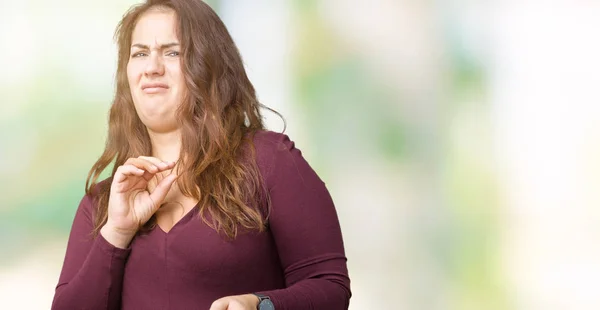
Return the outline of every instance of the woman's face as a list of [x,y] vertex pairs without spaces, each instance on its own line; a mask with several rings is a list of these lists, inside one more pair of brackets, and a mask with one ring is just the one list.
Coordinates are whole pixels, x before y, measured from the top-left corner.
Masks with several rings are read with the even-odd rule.
[[130,56],[127,67],[128,80],[135,108],[139,117],[149,130],[158,133],[173,131],[179,127],[175,117],[175,112],[181,103],[186,89],[184,77],[181,67],[180,56],[181,47],[176,32],[176,16],[174,11],[169,9],[150,9],[141,16],[136,25],[132,34],[132,44],[130,48]]

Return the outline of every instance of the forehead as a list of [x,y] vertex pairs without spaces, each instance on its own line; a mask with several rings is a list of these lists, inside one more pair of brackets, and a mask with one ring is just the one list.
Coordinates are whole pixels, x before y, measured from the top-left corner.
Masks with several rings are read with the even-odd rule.
[[177,39],[176,29],[177,25],[176,15],[174,11],[170,9],[151,9],[144,13],[143,13],[137,22],[132,34],[132,44],[140,43],[149,45],[154,44],[157,42],[160,44],[166,41],[176,41]]

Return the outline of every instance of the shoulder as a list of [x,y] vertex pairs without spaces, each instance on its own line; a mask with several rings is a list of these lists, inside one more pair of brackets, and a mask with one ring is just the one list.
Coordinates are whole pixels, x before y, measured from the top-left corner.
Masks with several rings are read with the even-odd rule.
[[286,134],[265,130],[261,130],[254,133],[253,140],[254,146],[258,153],[262,153],[262,155],[271,154],[269,153],[288,151],[295,148],[295,144]]
[[102,192],[107,191],[109,190],[112,182],[112,177],[108,177],[90,186],[90,190],[86,193],[86,196],[88,196],[93,199],[97,199],[97,198]]
[[89,190],[85,194],[82,199],[80,203],[80,209],[83,209],[85,212],[90,214],[95,213],[96,205],[97,207],[97,202],[101,194],[105,192],[110,190],[111,183],[112,181],[112,177],[108,177],[96,183],[91,185]]
[[253,141],[256,157],[257,164],[266,181],[270,185],[276,185],[282,178],[297,177],[302,178],[308,174],[315,174],[310,166],[303,157],[301,151],[297,147],[295,143],[288,135],[271,131],[263,130],[265,131],[258,131],[254,134]]
[[257,158],[258,164],[269,164],[271,165],[280,160],[291,159],[290,155],[297,152],[300,156],[300,150],[296,148],[295,144],[288,135],[266,130],[256,131],[252,139]]

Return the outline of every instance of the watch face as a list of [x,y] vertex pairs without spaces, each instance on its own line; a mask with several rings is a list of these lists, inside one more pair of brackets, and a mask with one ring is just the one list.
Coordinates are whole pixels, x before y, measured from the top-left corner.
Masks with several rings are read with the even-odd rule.
[[259,310],[275,310],[275,308],[271,300],[267,299],[265,299],[261,301],[259,305]]

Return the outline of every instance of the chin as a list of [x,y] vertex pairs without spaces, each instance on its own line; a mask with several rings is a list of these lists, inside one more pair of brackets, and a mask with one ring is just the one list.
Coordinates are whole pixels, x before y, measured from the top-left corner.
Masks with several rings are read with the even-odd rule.
[[148,130],[154,132],[158,133],[162,133],[171,132],[177,130],[179,127],[176,122],[167,122],[163,117],[159,120],[149,121],[145,121],[144,123]]

